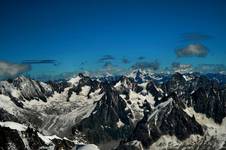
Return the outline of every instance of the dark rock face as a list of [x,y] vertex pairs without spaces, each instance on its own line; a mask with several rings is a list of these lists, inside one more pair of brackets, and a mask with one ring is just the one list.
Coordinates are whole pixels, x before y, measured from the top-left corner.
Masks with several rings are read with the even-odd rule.
[[[28,148],[24,145],[21,135],[19,135],[18,131],[10,129],[11,128],[4,127],[0,127],[0,148],[5,149],[14,149],[23,150]],[[29,146],[32,149],[39,149],[44,143],[37,135],[37,133],[30,129],[29,129],[25,132],[24,132],[22,136],[25,136],[22,138],[27,138]]]
[[[74,127],[74,131],[77,130],[84,133],[86,136],[89,142],[94,143],[100,143],[111,140],[116,140],[118,139],[127,137],[131,132],[133,128],[133,124],[131,120],[132,116],[132,113],[130,109],[126,110],[126,106],[127,106],[126,102],[121,98],[115,90],[113,90],[109,84],[105,83],[105,85],[103,85],[103,89],[102,89],[105,94],[102,97],[97,103],[96,101],[96,106],[94,110],[90,115],[89,117],[82,120],[78,125]],[[123,125],[119,127],[117,124],[119,123],[123,124]]]
[[205,89],[201,87],[202,88],[200,88],[192,94],[193,103],[194,109],[196,112],[203,113],[207,115],[207,117],[209,117],[213,118],[215,122],[220,123],[221,123],[226,114],[225,113],[225,102],[223,98],[224,95],[225,97],[225,93],[223,91],[219,91],[212,89],[211,88],[209,92],[205,90]]
[[9,148],[13,149],[13,148],[15,149],[22,150],[26,149],[24,144],[17,131],[16,130],[12,130],[8,128],[4,127],[0,127],[0,149],[5,150],[9,149]]
[[178,73],[176,73],[172,75],[171,78],[162,84],[161,87],[165,94],[176,93],[178,98],[179,98],[183,101],[185,101],[185,97],[183,96],[186,96],[186,93],[189,93],[189,89],[188,86],[189,88],[189,83],[187,82],[186,81],[182,74]]
[[25,138],[26,137],[29,144],[29,147],[32,149],[38,149],[42,146],[45,145],[44,141],[42,141],[35,130],[29,127],[28,127],[24,134]]
[[155,98],[155,100],[159,100],[157,99],[163,96],[161,92],[158,90],[157,89],[157,88],[154,82],[152,81],[151,81],[147,84],[146,89],[147,91],[152,94]]
[[138,123],[129,141],[134,140],[138,140],[142,142],[143,146],[147,147],[149,146],[156,141],[163,135],[175,135],[178,139],[183,140],[187,138],[192,134],[198,134],[203,135],[203,130],[201,125],[196,121],[194,117],[191,117],[185,113],[176,100],[172,99],[172,96],[169,100],[159,104],[155,110],[147,116],[143,116],[145,117],[139,122]]
[[[117,92],[120,94],[122,94],[126,96],[126,98],[124,99],[128,100],[130,99],[129,94],[130,90],[135,91],[133,92],[140,93],[143,89],[143,87],[139,86],[137,82],[135,82],[133,78],[130,78],[125,76],[121,76],[119,80],[116,82],[121,82],[121,83],[120,87],[117,87]],[[116,84],[116,83],[112,84],[110,85],[112,86]]]
[[167,81],[168,82],[162,84],[162,89],[168,94],[174,92],[175,92],[179,100],[184,103],[188,106],[194,107],[194,111],[205,114],[209,117],[213,118],[217,123],[221,123],[223,119],[226,115],[225,100],[225,88],[219,81],[215,79],[211,79],[206,76],[202,75],[193,75],[193,77],[190,81],[186,81],[182,75],[178,73],[172,75],[171,79]]
[[74,143],[68,140],[62,139],[63,140],[57,139],[53,139],[52,141],[55,145],[56,146],[55,149],[59,150],[63,149],[64,150],[70,150],[76,145]]
[[121,141],[120,145],[115,149],[118,150],[143,150],[143,146],[142,146],[141,142],[137,141],[133,141],[129,142]]
[[[1,127],[0,125],[0,149],[4,149],[2,150],[9,149],[14,149],[21,150],[30,149],[34,150],[41,149],[48,149],[50,148],[48,147],[52,145],[47,145],[46,144],[38,135],[37,131],[32,128],[30,128],[28,127],[26,131],[21,131],[21,133],[20,133],[16,130],[11,129],[7,127]],[[75,145],[74,143],[68,140],[62,139],[53,139],[52,141],[55,147],[55,149],[60,149],[71,150]],[[25,145],[22,139],[23,139],[27,140],[28,144],[29,145]]]
[[218,80],[214,79],[210,79],[206,76],[199,76],[201,77],[197,77],[191,82],[191,86],[193,90],[190,95],[191,104],[190,104],[194,109],[197,112],[205,114],[209,117],[213,118],[215,122],[220,123],[221,123],[223,119],[226,115],[225,106],[225,97],[226,93],[225,92],[225,88]]
[[18,119],[14,116],[10,114],[1,108],[0,109],[0,121],[11,121],[18,122]]
[[48,84],[52,87],[53,91],[56,91],[57,93],[61,93],[65,90],[64,89],[70,86],[68,82],[64,80],[60,81],[48,81],[47,84]]
[[136,73],[135,77],[135,81],[138,83],[142,83],[143,80],[141,76],[143,74],[138,70]]
[[18,107],[23,108],[23,104],[20,99],[12,96],[11,93],[8,93],[8,95],[13,103],[18,106]]
[[143,87],[136,85],[133,90],[137,93],[140,93],[143,89]]

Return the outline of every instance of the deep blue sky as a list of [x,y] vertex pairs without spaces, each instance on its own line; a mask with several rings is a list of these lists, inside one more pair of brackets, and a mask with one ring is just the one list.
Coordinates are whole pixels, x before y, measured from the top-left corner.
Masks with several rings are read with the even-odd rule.
[[[32,73],[58,73],[78,70],[81,66],[81,62],[88,61],[83,67],[88,70],[100,68],[102,64],[97,61],[104,55],[113,55],[116,59],[112,62],[120,66],[128,67],[137,61],[137,57],[141,56],[145,56],[147,60],[153,60],[157,59],[163,67],[167,66],[174,62],[198,64],[203,63],[226,64],[226,0],[176,0],[157,0],[153,1],[131,0],[116,0],[112,1],[108,0],[70,0],[60,0],[39,0],[35,1],[31,0],[24,1],[0,0],[0,60],[4,60],[16,63],[20,63],[24,60],[31,59],[39,60],[46,59],[53,59],[59,61],[59,65],[46,64],[32,65]],[[182,34],[191,32],[206,34],[212,38],[200,41],[210,50],[206,57],[194,57],[176,58],[175,49],[191,43],[190,41],[185,41],[181,39]],[[120,64],[121,57],[127,57],[131,62],[130,64]]]

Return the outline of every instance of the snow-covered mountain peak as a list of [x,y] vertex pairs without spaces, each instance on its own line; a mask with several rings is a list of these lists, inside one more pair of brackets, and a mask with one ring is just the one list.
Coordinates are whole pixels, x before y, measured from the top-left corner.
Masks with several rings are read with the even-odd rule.
[[78,76],[73,77],[69,80],[68,81],[69,83],[73,85],[77,85],[82,77],[81,78],[78,74]]

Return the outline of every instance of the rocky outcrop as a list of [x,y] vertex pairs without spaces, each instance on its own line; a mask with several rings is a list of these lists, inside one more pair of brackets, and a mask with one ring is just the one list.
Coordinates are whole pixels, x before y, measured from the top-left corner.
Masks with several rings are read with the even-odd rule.
[[17,118],[11,114],[10,114],[6,111],[4,109],[0,108],[0,121],[13,121],[18,122],[19,121],[18,118]]
[[83,87],[86,86],[90,87],[89,92],[88,90],[87,98],[90,98],[90,93],[94,92],[99,88],[100,88],[101,85],[100,84],[97,80],[92,80],[90,77],[86,76],[82,75],[84,74],[79,74],[80,79],[81,78],[78,83],[78,84],[69,89],[68,94],[67,101],[69,101],[72,94],[75,93],[77,94],[75,95],[79,95],[79,94],[82,90]]
[[17,78],[13,80],[3,81],[0,82],[0,93],[4,95],[9,96],[12,101],[13,102],[19,107],[23,108],[22,100],[23,101],[29,100],[27,101],[29,101],[34,99],[39,100],[46,102],[48,97],[50,97],[53,93],[54,92],[50,85],[47,84],[42,82],[37,81],[21,76],[22,77],[17,77]]
[[146,87],[146,90],[150,93],[151,93],[153,97],[154,95],[154,97],[156,101],[163,96],[163,93],[158,89],[156,85],[153,81],[149,81]]
[[58,81],[47,81],[47,84],[50,85],[54,92],[55,91],[58,93],[62,93],[63,92],[65,88],[69,87],[71,85],[65,80],[62,80]]
[[226,95],[225,91],[223,91],[212,88],[209,90],[208,91],[206,90],[202,87],[199,88],[199,89],[192,94],[193,106],[195,111],[197,112],[206,114],[207,116],[213,118],[215,122],[220,123],[221,123],[223,119],[226,115],[225,108],[225,95]]
[[143,147],[141,142],[136,140],[128,142],[121,141],[119,145],[116,149],[117,150],[143,150]]
[[40,82],[23,77],[19,77],[15,79],[12,84],[16,87],[16,89],[20,91],[20,98],[23,98],[25,100],[39,99],[45,102],[47,101],[47,97],[51,96],[53,92],[50,88],[49,90],[48,87],[44,87],[49,85],[42,86]]
[[16,127],[17,124],[14,125],[15,129],[12,129],[9,127],[0,126],[0,149],[12,149],[21,150],[30,149],[34,150],[39,149],[52,149],[52,148],[56,149],[60,149],[71,150],[75,145],[74,143],[69,140],[57,138],[51,138],[51,140],[44,136],[39,133],[38,132],[38,131],[32,128],[28,127],[24,130],[17,130]]
[[133,92],[140,93],[143,89],[143,87],[139,86],[137,82],[135,82],[133,78],[128,77],[124,76],[121,76],[119,80],[117,80],[116,84],[113,84],[119,94],[122,94],[126,96],[125,99],[128,100],[130,99],[129,94],[130,90],[135,91]]
[[16,130],[11,130],[10,128],[4,127],[0,127],[0,149],[6,150],[9,149],[15,149],[22,150],[26,149],[26,148],[19,134]]
[[[226,91],[224,86],[215,78],[210,78],[207,76],[196,74],[190,75],[190,80],[186,81],[185,76],[179,73],[176,73],[166,82],[161,85],[163,91],[167,94],[174,92],[180,100],[182,102],[188,106],[192,106],[196,112],[202,113],[207,115],[207,117],[209,117],[213,118],[215,122],[220,123],[221,123],[223,118],[226,116],[225,97],[226,93],[224,92]],[[154,94],[158,92],[153,93]]]
[[101,99],[97,102],[96,102],[94,110],[92,111],[88,117],[82,120],[79,124],[75,126],[73,130],[78,130],[86,135],[87,138],[89,142],[94,143],[102,143],[111,140],[116,140],[127,137],[131,132],[133,128],[133,124],[131,120],[133,118],[132,113],[130,109],[127,109],[127,104],[119,95],[109,84],[105,83],[103,87],[102,91],[104,94]]
[[172,75],[171,78],[162,84],[162,88],[164,92],[168,94],[169,93],[175,92],[178,95],[176,96],[180,96],[184,94],[186,89],[187,83],[185,79],[182,74],[178,73],[176,73]]
[[187,138],[192,134],[198,134],[203,135],[203,130],[201,125],[196,121],[194,117],[191,117],[183,111],[183,109],[177,101],[178,100],[171,98],[173,97],[168,97],[167,101],[163,102],[156,106],[155,110],[154,110],[143,118],[142,120],[138,122],[136,127],[132,135],[129,139],[129,141],[136,140],[141,141],[143,146],[147,147],[149,146],[156,141],[163,135],[175,135],[178,139],[183,140]]

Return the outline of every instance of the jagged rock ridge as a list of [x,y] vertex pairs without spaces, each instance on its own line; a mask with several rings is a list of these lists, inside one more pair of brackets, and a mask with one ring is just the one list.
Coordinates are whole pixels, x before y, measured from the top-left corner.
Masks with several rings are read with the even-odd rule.
[[225,105],[226,91],[226,87],[221,80],[198,74],[183,74],[177,73],[172,75],[162,74],[144,74],[138,71],[129,76],[112,77],[102,78],[93,78],[81,74],[69,80],[41,82],[23,77],[19,77],[13,80],[4,81],[0,81],[0,117],[1,121],[13,121],[23,123],[34,126],[39,130],[49,135],[54,134],[63,135],[72,140],[79,139],[79,141],[84,141],[88,143],[103,144],[107,142],[123,140],[119,147],[132,147],[136,149],[137,147],[149,147],[155,143],[164,136],[175,136],[178,140],[183,141],[187,139],[192,135],[206,136],[206,128],[199,122],[195,116],[190,116],[186,110],[192,107],[196,113],[200,113],[206,115],[208,119],[213,119],[216,124],[222,124],[224,120],[226,111]]

